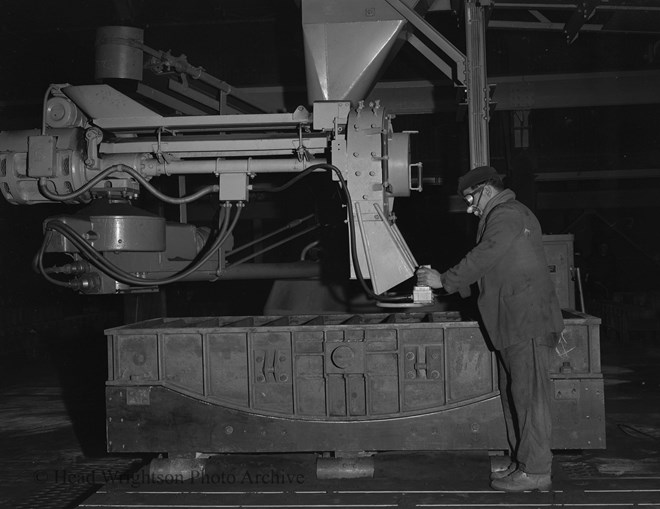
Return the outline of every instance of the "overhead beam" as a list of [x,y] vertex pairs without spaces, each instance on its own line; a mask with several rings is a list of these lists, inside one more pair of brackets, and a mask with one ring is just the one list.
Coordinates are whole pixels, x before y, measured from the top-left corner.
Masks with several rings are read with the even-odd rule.
[[[551,22],[550,20],[538,21],[514,21],[490,20],[488,26],[489,29],[512,29],[528,31],[564,31],[567,24],[558,22]],[[599,32],[604,31],[602,24],[584,24],[580,26],[580,31]],[[629,32],[624,30],[619,30],[619,32]],[[610,32],[614,30],[606,30]]]
[[[504,77],[488,77],[488,83],[496,86],[493,101],[498,111],[605,106],[619,106],[660,103],[660,70],[641,71],[508,76]],[[459,102],[456,98],[458,89],[448,80],[435,82],[427,81],[402,81],[378,83],[367,100],[379,99],[389,112],[397,114],[422,114],[455,111]],[[307,103],[305,88],[263,87],[241,89],[242,93],[250,98],[250,102],[263,108],[267,111],[289,111],[298,105]]]
[[400,13],[403,17],[455,63],[456,67],[454,78],[456,82],[465,85],[466,75],[466,56],[422,17],[407,5],[400,0],[386,0],[388,4]]
[[660,96],[657,92],[660,88],[660,70],[648,71],[607,72],[501,77],[489,78],[489,83],[496,85],[494,100],[497,110],[509,110],[612,106],[660,103]]
[[657,199],[659,192],[655,189],[638,189],[636,190],[617,190],[558,192],[539,192],[536,196],[536,208],[544,210],[594,209],[602,209],[638,207],[660,207],[660,200]]
[[[501,1],[497,0],[496,7],[498,10],[507,9],[519,10],[521,9],[568,10],[572,11],[582,7],[583,0],[574,1],[552,0],[539,1],[529,0],[515,0]],[[625,11],[637,10],[638,11],[660,11],[660,6],[655,5],[647,0],[608,0],[605,4],[601,3],[594,6],[598,10]],[[439,2],[436,9],[434,4],[430,10],[444,10]]]
[[550,172],[536,173],[534,176],[536,182],[544,182],[598,180],[643,179],[656,178],[660,178],[660,168],[655,168],[651,169],[637,169],[605,170],[572,171]]

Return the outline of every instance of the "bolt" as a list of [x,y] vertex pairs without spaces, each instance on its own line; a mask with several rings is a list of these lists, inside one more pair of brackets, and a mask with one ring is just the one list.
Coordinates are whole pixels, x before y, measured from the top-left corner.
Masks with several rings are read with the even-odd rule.
[[353,155],[355,157],[359,157],[359,153],[358,152],[354,152]]
[[370,171],[369,174],[370,176],[374,176],[377,174],[373,171]]
[[356,171],[355,174],[355,176],[360,176],[361,174],[361,172],[360,171]]
[[233,432],[234,431],[232,426],[226,426],[224,429],[225,433],[228,435],[232,434]]

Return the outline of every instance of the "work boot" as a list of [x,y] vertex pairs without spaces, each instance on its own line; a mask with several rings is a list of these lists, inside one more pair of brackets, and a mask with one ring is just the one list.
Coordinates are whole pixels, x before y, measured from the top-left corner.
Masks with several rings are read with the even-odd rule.
[[531,491],[535,490],[546,491],[550,489],[552,485],[550,473],[544,474],[534,474],[528,473],[521,469],[519,469],[507,476],[499,479],[492,480],[491,484],[491,488],[499,491],[514,492]]
[[508,466],[498,469],[492,471],[490,475],[490,481],[503,478],[513,473],[517,469],[517,465],[515,462],[511,462]]

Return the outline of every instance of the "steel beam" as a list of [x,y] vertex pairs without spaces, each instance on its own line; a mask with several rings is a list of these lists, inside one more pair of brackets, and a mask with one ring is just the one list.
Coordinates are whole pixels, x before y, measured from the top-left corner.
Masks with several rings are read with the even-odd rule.
[[450,79],[453,79],[453,69],[451,67],[420,39],[414,34],[411,33],[406,36],[407,41],[421,54],[438,69]]
[[137,93],[145,97],[168,107],[185,115],[206,115],[207,112],[187,103],[142,83],[138,83],[137,88]]
[[400,14],[444,53],[456,64],[456,73],[454,79],[461,84],[465,84],[465,69],[466,57],[447,39],[441,34],[422,17],[416,12],[400,0],[386,0],[393,8],[397,10]]
[[660,70],[652,71],[632,71],[520,76],[490,78],[489,82],[497,86],[494,98],[497,110],[541,109],[644,104],[660,104]]
[[660,178],[660,168],[654,168],[652,169],[637,169],[605,170],[575,171],[550,172],[536,173],[534,176],[535,181],[540,182],[567,181],[595,180],[628,179],[639,179]]
[[536,196],[536,208],[541,210],[610,209],[617,209],[629,207],[659,207],[658,189],[636,189],[634,190],[572,191],[550,192],[539,192]]
[[490,160],[489,145],[490,94],[487,80],[485,34],[485,17],[484,8],[476,2],[467,0],[465,6],[467,53],[466,72],[466,84],[469,130],[470,168],[488,165]]
[[[632,71],[504,76],[488,77],[488,83],[497,87],[493,99],[497,111],[528,109],[545,109],[602,106],[619,106],[660,103],[660,70]],[[457,107],[456,88],[450,81],[394,81],[378,83],[366,101],[379,100],[391,114],[422,114],[455,111]],[[277,87],[255,87],[242,89],[254,104],[259,104],[271,111],[282,111],[287,109],[287,100],[300,97],[299,103],[305,102],[305,89]]]

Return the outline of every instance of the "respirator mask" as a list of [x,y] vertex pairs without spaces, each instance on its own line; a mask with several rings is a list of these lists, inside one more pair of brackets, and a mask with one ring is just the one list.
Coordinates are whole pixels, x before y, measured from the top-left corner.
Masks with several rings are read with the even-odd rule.
[[[468,214],[473,214],[479,217],[483,214],[483,210],[478,206],[486,184],[482,184],[482,185],[475,189],[471,192],[467,194],[463,195],[463,199],[468,206],[467,211]],[[477,197],[473,196],[479,188],[479,193]]]

